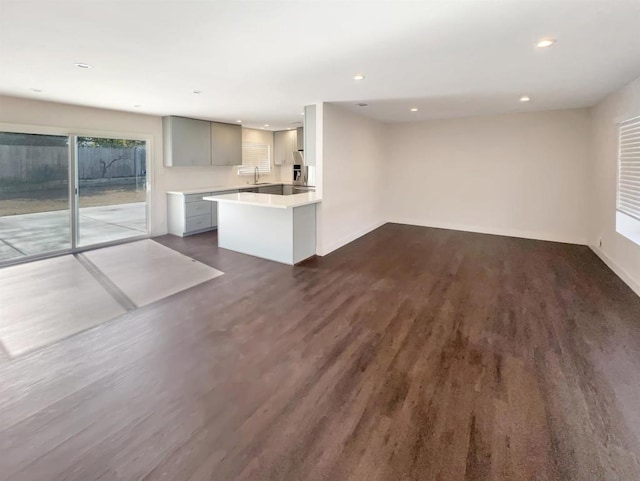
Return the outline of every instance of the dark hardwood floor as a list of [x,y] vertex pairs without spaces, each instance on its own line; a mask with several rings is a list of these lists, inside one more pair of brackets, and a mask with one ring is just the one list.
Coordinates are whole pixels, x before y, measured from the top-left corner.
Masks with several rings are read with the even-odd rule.
[[216,248],[215,233],[184,239],[168,236],[156,240],[223,271],[225,275],[26,356],[13,360],[0,356],[0,480],[98,480],[265,480],[283,481],[346,480],[510,480],[640,480],[640,299],[586,247],[390,224],[333,253],[293,268]]

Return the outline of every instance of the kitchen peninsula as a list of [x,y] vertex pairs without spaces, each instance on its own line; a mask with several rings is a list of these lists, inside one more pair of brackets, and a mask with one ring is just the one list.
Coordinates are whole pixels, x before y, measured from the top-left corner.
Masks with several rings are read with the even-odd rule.
[[260,193],[241,192],[228,194],[207,196],[202,199],[218,203],[218,243],[219,247],[291,265],[295,264],[316,254],[316,204],[322,201],[315,192],[302,193],[291,195],[283,195]]

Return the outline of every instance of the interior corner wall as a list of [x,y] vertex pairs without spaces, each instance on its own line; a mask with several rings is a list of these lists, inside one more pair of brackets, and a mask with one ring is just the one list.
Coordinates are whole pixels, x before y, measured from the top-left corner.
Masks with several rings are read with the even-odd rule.
[[389,221],[401,223],[580,244],[588,244],[588,213],[586,209],[590,175],[589,140],[589,111],[585,109],[568,110],[507,114],[490,116],[395,124],[388,126],[388,152],[393,156],[387,160],[392,171],[388,178]]
[[321,109],[321,147],[321,155],[317,173],[322,178],[319,183],[321,188],[322,202],[319,206],[319,231],[318,254],[325,255],[335,250],[378,227],[386,221],[384,210],[385,192],[384,194],[385,144],[383,134],[384,125],[376,121],[360,116],[334,104],[324,102]]
[[640,77],[627,86],[611,94],[591,110],[591,128],[593,173],[592,177],[590,207],[590,227],[589,246],[640,296],[640,246],[622,235],[616,232],[616,211],[618,152],[618,124],[623,121],[640,116]]

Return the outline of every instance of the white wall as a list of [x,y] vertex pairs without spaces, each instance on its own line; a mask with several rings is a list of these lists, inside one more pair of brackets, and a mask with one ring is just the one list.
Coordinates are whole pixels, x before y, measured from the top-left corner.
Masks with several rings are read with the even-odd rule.
[[[618,122],[640,116],[640,77],[630,84],[609,96],[592,109],[591,133],[593,154],[592,158],[593,162],[590,211],[590,229],[589,244],[609,265],[620,276],[640,295],[640,246],[616,232],[617,155],[618,145]],[[602,246],[598,247],[601,240]]]
[[[151,235],[161,235],[167,232],[166,219],[166,191],[214,186],[243,184],[251,178],[237,176],[237,167],[164,167],[163,160],[161,117],[137,114],[119,111],[93,108],[12,97],[0,96],[0,123],[60,129],[75,133],[84,133],[99,132],[125,135],[132,134],[150,137],[153,163],[150,169],[152,191],[151,208]],[[273,132],[259,130],[243,129],[243,140],[254,141],[258,139],[269,142],[273,153]],[[272,166],[272,174],[262,176],[262,181],[280,181],[280,167]]]
[[387,220],[394,222],[582,244],[586,244],[588,235],[587,206],[590,163],[588,150],[589,114],[587,109],[513,114],[387,125],[388,169],[386,177],[388,202]]
[[384,168],[385,164],[384,149],[384,124],[359,116],[333,104],[323,103],[317,111],[320,126],[317,131],[319,135],[319,150],[317,170],[318,182],[318,190],[322,195],[323,201],[318,208],[319,221],[318,251],[319,255],[325,255],[378,227],[386,221],[383,210],[384,196]]

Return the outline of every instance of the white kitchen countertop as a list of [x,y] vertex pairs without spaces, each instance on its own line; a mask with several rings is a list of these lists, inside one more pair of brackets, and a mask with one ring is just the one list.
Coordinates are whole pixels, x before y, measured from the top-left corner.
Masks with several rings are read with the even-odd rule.
[[239,193],[224,194],[216,196],[211,196],[203,197],[204,200],[233,203],[258,206],[284,209],[297,207],[321,202],[321,197],[314,192],[311,192],[289,195],[263,194],[259,193],[241,192]]
[[[272,182],[274,183],[254,184],[242,184],[222,186],[213,186],[194,189],[190,189],[178,191],[167,191],[168,194],[188,195],[192,194],[227,191],[228,190],[253,189],[253,188],[266,187],[277,185],[294,185],[289,183],[283,182]],[[305,187],[307,186],[295,185],[295,187]]]

